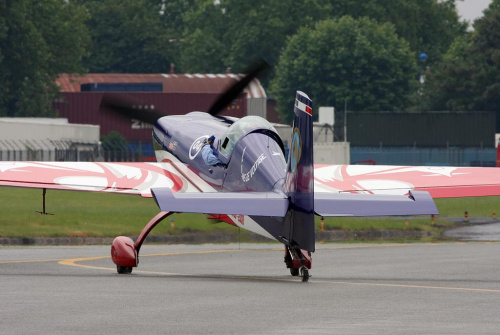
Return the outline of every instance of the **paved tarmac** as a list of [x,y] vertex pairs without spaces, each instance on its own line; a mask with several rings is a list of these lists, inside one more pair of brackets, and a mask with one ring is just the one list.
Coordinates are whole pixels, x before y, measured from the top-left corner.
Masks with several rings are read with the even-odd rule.
[[312,278],[306,284],[288,274],[283,262],[283,248],[277,244],[173,245],[143,245],[139,267],[130,275],[118,275],[110,259],[108,246],[62,246],[0,247],[0,334],[69,334],[116,334],[133,333],[156,334],[498,334],[500,329],[500,243],[469,243],[421,244],[320,244],[313,258]]
[[462,227],[454,229],[444,232],[444,236],[450,237],[458,240],[471,241],[500,241],[500,222],[484,224]]

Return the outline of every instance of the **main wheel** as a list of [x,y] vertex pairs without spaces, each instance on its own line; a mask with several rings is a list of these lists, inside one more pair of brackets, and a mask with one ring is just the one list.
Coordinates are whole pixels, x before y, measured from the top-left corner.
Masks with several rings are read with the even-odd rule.
[[302,267],[300,270],[300,271],[302,278],[302,282],[308,282],[310,276],[307,268],[306,267]]
[[120,274],[130,274],[132,271],[132,267],[123,266],[117,265],[117,272]]
[[290,274],[293,276],[299,276],[299,269],[298,269],[291,267],[290,268]]

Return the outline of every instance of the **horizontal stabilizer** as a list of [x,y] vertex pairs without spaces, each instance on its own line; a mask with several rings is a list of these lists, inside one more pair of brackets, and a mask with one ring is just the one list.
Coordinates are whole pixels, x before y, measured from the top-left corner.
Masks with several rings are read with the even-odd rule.
[[228,214],[284,217],[288,208],[288,199],[283,196],[273,192],[259,192],[225,193],[221,192],[207,193],[184,193],[180,192],[174,193],[168,188],[157,188],[151,190],[158,206],[162,211],[179,212]]
[[314,203],[316,215],[325,216],[356,216],[360,217],[373,216],[410,215],[439,214],[433,200],[429,193],[425,191],[410,191],[409,195],[390,195],[368,194],[336,193],[316,193]]

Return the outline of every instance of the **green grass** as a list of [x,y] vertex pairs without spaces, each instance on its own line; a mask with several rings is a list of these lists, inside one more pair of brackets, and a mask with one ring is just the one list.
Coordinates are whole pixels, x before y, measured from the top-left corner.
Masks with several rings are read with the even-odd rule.
[[[436,216],[433,222],[430,215],[426,216],[390,217],[368,218],[352,218],[346,217],[334,218],[332,217],[324,219],[324,229],[339,229],[349,231],[384,230],[405,230],[426,231],[431,232],[439,237],[441,232],[457,226],[457,223],[448,218],[463,218],[466,210],[470,221],[475,217],[493,217],[500,209],[500,197],[471,197],[469,198],[436,199],[435,202],[440,215]],[[321,229],[321,220],[317,216],[315,222],[317,230]],[[465,219],[460,222],[466,223]]]
[[439,199],[435,201],[441,216],[444,217],[463,217],[465,211],[468,211],[470,217],[491,217],[494,212],[500,217],[500,197],[475,197],[471,198],[461,198]]
[[[135,195],[122,195],[99,193],[67,191],[48,190],[46,197],[46,211],[56,215],[41,215],[35,212],[42,210],[42,190],[4,187],[0,187],[0,236],[7,237],[53,237],[60,236],[85,237],[89,236],[106,237],[138,235],[149,220],[160,211],[152,198],[145,198]],[[152,230],[151,234],[175,234],[188,231],[199,231],[232,229],[229,225],[211,220],[207,220],[204,214],[173,214]],[[171,228],[172,219],[174,224],[174,229]]]
[[[42,210],[42,190],[4,187],[0,187],[0,237],[24,237],[89,236],[106,237],[138,235],[147,222],[159,212],[154,200],[138,196],[83,192],[47,190],[46,211],[56,215],[41,215],[35,212]],[[484,197],[482,198],[437,199],[436,203],[441,214],[432,225],[430,216],[408,217],[356,218],[325,218],[325,229],[340,229],[353,231],[368,230],[414,230],[431,231],[439,233],[442,229],[452,227],[453,223],[447,220],[446,217],[463,217],[465,211],[469,211],[469,217],[491,217],[494,211],[500,211],[500,197]],[[234,231],[235,228],[227,224],[206,219],[204,214],[173,214],[152,230],[152,235],[175,234],[191,231]],[[316,216],[316,228],[320,230],[320,218]],[[171,229],[171,220],[173,220],[175,227]]]

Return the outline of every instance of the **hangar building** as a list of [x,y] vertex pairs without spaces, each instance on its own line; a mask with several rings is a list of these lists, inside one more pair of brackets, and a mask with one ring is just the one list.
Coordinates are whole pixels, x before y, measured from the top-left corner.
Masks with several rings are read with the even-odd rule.
[[[141,110],[155,110],[167,115],[176,115],[185,114],[192,111],[206,111],[225,89],[243,76],[236,74],[101,74],[73,75],[63,74],[55,81],[61,88],[61,98],[54,102],[54,106],[59,112],[59,116],[66,118],[72,123],[97,124],[101,126],[101,136],[106,135],[111,131],[118,131],[128,142],[151,142],[151,126],[122,116],[100,107],[103,95],[107,94],[125,101],[131,107]],[[242,117],[248,115],[258,115],[266,118],[266,94],[259,81],[255,79],[247,88],[226,110],[223,115]]]
[[95,125],[77,124],[70,124],[67,119],[31,118],[0,118],[0,161],[24,161],[28,160],[45,161],[93,161],[99,159],[99,126]]

